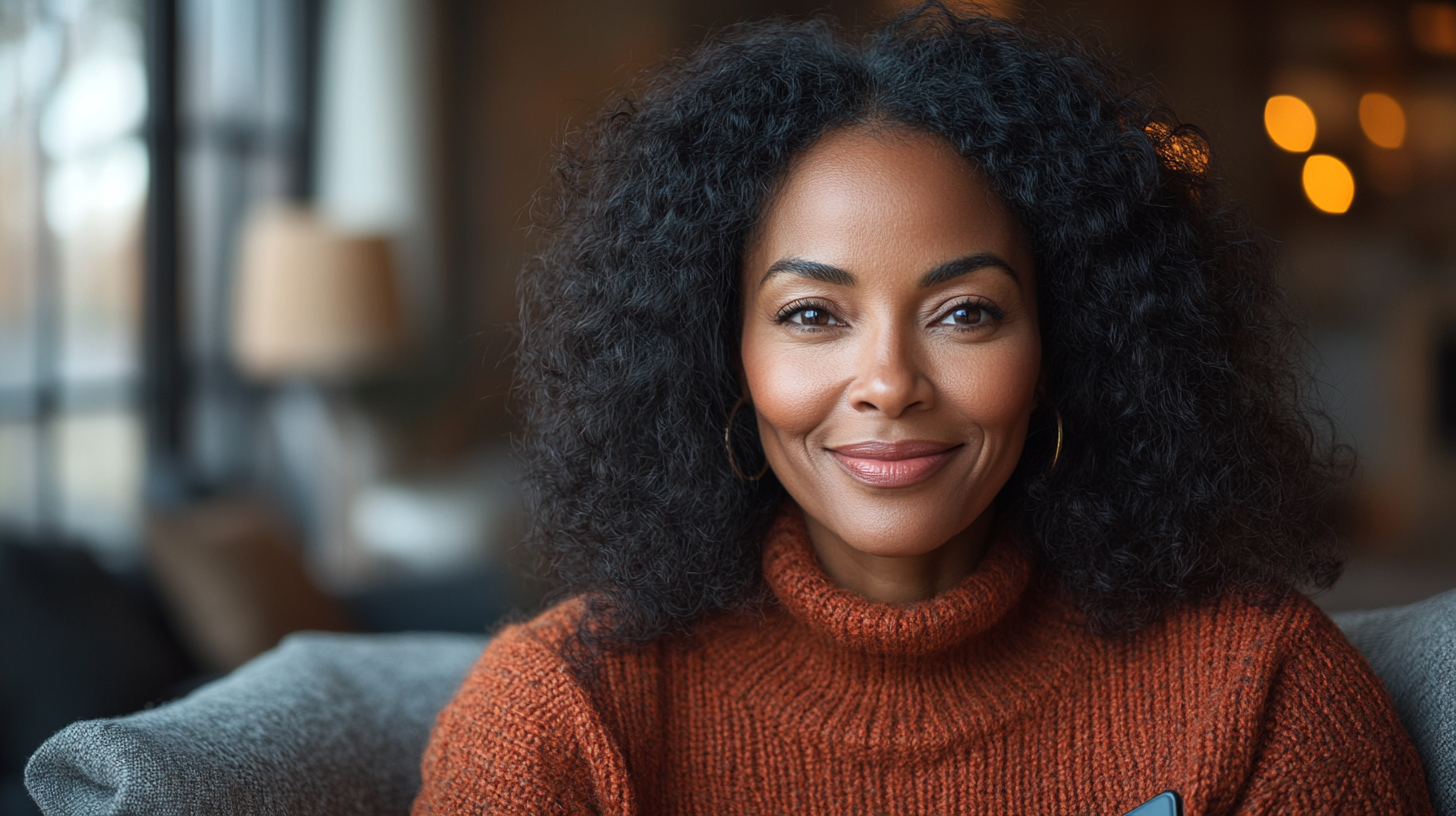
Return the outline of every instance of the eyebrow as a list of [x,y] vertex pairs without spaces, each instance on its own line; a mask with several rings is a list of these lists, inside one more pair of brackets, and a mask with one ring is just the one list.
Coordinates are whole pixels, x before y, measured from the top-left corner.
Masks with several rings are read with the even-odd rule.
[[760,288],[775,274],[787,273],[840,286],[852,287],[856,285],[856,281],[852,274],[841,268],[832,265],[795,258],[784,258],[777,261],[768,268],[760,281]]
[[984,268],[997,268],[1004,272],[1014,281],[1019,284],[1021,279],[1008,262],[996,254],[983,252],[952,260],[937,266],[921,278],[920,288],[929,288]]
[[[948,261],[927,272],[919,282],[920,288],[930,288],[984,268],[998,268],[1020,284],[1019,276],[1009,263],[996,254],[983,252]],[[828,264],[795,258],[785,258],[777,261],[768,268],[759,283],[760,287],[776,274],[787,273],[836,285],[851,287],[856,286],[856,278],[847,270]]]

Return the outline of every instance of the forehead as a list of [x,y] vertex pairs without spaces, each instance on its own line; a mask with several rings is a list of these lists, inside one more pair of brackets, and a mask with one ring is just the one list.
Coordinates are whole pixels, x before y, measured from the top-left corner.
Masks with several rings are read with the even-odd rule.
[[942,137],[902,128],[854,128],[828,133],[793,162],[767,207],[756,238],[745,259],[745,272],[764,268],[785,257],[805,258],[871,274],[895,267],[920,273],[941,263],[976,252],[993,252],[1029,267],[1029,253],[1018,223],[986,182],[981,172]]

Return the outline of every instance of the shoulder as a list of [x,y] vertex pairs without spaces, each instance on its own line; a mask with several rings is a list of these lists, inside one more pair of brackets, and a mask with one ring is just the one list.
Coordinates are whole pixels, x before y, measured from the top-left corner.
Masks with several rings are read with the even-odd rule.
[[1226,601],[1224,619],[1231,623],[1228,647],[1237,654],[1250,656],[1249,664],[1265,663],[1271,698],[1292,710],[1304,711],[1310,720],[1323,722],[1326,728],[1342,731],[1374,729],[1404,735],[1394,714],[1388,693],[1364,656],[1353,646],[1333,620],[1302,594],[1291,592],[1277,601],[1259,606],[1237,598]]
[[437,725],[437,731],[449,726],[470,728],[483,723],[510,720],[528,720],[534,725],[543,725],[573,714],[572,708],[580,704],[580,684],[564,655],[582,617],[584,605],[580,599],[573,599],[555,606],[530,621],[508,626],[498,632],[464,680],[454,699]]
[[1291,590],[1259,598],[1230,592],[1208,603],[1172,609],[1163,621],[1149,630],[1148,636],[1162,645],[1171,640],[1182,644],[1193,652],[1223,656],[1219,663],[1233,668],[1275,675],[1289,666],[1315,661],[1327,664],[1327,668],[1345,667],[1356,673],[1369,674],[1369,667],[1331,619],[1305,596]]
[[1248,774],[1237,812],[1337,812],[1357,808],[1371,812],[1428,813],[1423,770],[1382,683],[1368,663],[1324,612],[1302,595],[1292,592],[1258,603],[1233,595],[1203,606],[1174,611],[1165,624],[1174,644],[1184,644],[1185,676],[1200,678],[1190,685],[1201,689],[1199,704],[1214,718],[1203,726],[1209,730],[1231,728],[1230,744],[1240,744]]
[[1358,722],[1384,727],[1394,722],[1389,696],[1368,663],[1324,612],[1302,594],[1291,591],[1258,600],[1232,593],[1207,604],[1174,610],[1154,631],[1154,648],[1175,650],[1187,663],[1184,669],[1209,681],[1205,688],[1228,688],[1231,683],[1246,691],[1260,688],[1264,693],[1248,698],[1287,702],[1307,709],[1312,716],[1328,710],[1327,725],[1332,728],[1350,727],[1352,722],[1340,718],[1355,709],[1365,713]]
[[531,619],[505,626],[496,634],[467,678],[467,682],[494,676],[503,678],[532,677],[539,680],[569,674],[565,653],[576,633],[586,610],[586,601],[578,596],[558,603]]
[[555,606],[531,621],[506,627],[496,635],[435,723],[422,765],[423,786],[414,809],[418,815],[489,811],[508,813],[546,812],[625,795],[626,776],[619,754],[588,693],[564,655],[585,610],[582,600],[574,599]]
[[1087,650],[1092,665],[1102,665],[1113,671],[1130,671],[1149,678],[1162,678],[1206,705],[1231,706],[1241,717],[1258,718],[1269,696],[1296,689],[1337,693],[1342,703],[1360,702],[1389,708],[1389,699],[1367,662],[1323,611],[1301,594],[1291,591],[1257,597],[1230,592],[1204,603],[1179,605],[1169,610],[1154,624],[1133,634],[1103,638],[1092,633],[1065,593],[1059,590],[1054,595],[1064,613],[1051,615],[1068,634],[1067,639]]

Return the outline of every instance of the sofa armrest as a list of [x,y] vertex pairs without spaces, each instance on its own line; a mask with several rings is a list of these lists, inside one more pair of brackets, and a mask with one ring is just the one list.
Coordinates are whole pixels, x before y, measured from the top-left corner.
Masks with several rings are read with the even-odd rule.
[[487,641],[483,636],[443,634],[348,635],[303,633],[287,637],[279,646],[227,676],[175,702],[119,718],[77,722],[56,734],[33,755],[26,768],[26,787],[47,816],[107,814],[406,814],[420,784],[419,761],[437,712],[444,707]]

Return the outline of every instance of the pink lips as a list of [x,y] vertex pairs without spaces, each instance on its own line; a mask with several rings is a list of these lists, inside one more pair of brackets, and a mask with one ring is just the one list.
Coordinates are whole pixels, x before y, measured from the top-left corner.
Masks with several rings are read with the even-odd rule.
[[877,442],[864,442],[828,450],[852,476],[865,483],[877,487],[906,487],[925,481],[953,456],[959,445],[932,441],[906,441],[897,443]]

